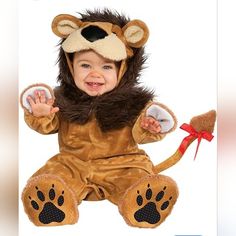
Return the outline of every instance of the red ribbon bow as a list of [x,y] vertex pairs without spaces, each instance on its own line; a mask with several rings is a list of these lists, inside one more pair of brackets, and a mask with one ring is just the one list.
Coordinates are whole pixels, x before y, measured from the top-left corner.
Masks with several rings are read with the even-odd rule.
[[188,132],[190,135],[185,138],[184,139],[181,144],[179,148],[179,150],[183,155],[186,150],[188,146],[190,139],[195,138],[199,139],[198,140],[198,142],[194,158],[195,161],[196,157],[200,143],[203,137],[203,139],[205,139],[210,142],[213,138],[214,136],[206,131],[201,131],[199,132],[194,129],[191,125],[185,123],[181,125],[180,128]]

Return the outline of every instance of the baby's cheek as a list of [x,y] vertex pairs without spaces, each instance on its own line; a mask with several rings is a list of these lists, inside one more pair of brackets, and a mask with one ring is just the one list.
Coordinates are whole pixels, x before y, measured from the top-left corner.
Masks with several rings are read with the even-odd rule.
[[77,77],[75,77],[74,81],[77,87],[77,88],[82,89],[83,89],[83,84],[81,79]]

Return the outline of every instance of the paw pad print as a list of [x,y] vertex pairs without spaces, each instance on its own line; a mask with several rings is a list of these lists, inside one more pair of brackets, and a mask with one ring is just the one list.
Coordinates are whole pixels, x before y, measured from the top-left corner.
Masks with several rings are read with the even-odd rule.
[[[136,201],[137,205],[141,208],[134,213],[134,217],[137,222],[147,222],[150,224],[154,224],[158,223],[161,219],[161,213],[167,209],[168,209],[170,202],[172,199],[172,197],[169,197],[169,199],[165,199],[165,192],[167,188],[165,185],[163,188],[164,189],[160,191],[155,195],[153,197],[153,191],[150,186],[150,184],[148,184],[147,189],[145,194],[145,198],[141,195],[139,190],[137,191],[138,197],[137,195]],[[148,201],[147,202],[143,207],[144,202],[144,198]]]
[[56,199],[56,193],[54,188],[54,184],[52,184],[52,186],[49,191],[47,197],[48,201],[46,201],[46,197],[44,193],[36,186],[35,188],[37,192],[37,199],[33,199],[31,198],[33,197],[29,196],[31,206],[32,206],[35,211],[39,211],[39,215],[38,217],[40,222],[44,224],[48,224],[52,222],[62,222],[65,218],[65,214],[62,210],[58,209],[64,204],[64,191],[62,191],[60,195]]

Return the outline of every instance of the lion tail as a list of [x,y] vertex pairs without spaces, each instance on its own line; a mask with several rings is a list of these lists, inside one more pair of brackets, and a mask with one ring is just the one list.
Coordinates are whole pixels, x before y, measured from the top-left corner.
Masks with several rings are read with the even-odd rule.
[[189,134],[188,136],[183,139],[180,145],[174,154],[162,162],[154,166],[154,173],[159,173],[169,168],[177,163],[182,157],[189,146],[193,141],[197,139],[198,141],[197,149],[195,154],[195,158],[196,156],[201,139],[206,139],[207,141],[211,141],[213,137],[212,133],[213,133],[214,128],[216,119],[216,110],[212,110],[208,112],[194,117],[190,120],[190,124],[183,124],[180,128],[188,132]]

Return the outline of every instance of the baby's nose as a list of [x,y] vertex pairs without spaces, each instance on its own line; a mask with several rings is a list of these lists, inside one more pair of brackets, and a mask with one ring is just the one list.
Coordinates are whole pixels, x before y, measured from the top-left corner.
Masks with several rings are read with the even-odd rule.
[[100,74],[97,70],[93,70],[90,74],[91,77],[98,78],[102,77],[101,72]]

